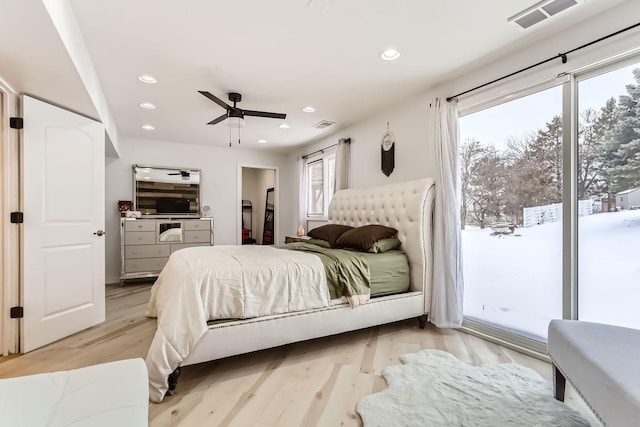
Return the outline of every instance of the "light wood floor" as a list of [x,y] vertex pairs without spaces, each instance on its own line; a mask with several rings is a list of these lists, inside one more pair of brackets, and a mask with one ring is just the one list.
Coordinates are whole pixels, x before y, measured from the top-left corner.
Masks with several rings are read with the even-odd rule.
[[[490,365],[513,362],[532,368],[546,379],[551,378],[551,367],[547,363],[455,330],[440,330],[430,326],[421,331],[414,319],[373,328],[252,353],[183,368],[175,396],[167,396],[162,404],[150,404],[149,413],[151,426],[343,426],[358,426],[362,424],[355,410],[356,403],[362,397],[387,387],[380,371],[387,365],[399,364],[399,355],[428,348],[448,351],[461,360],[474,365]],[[115,360],[145,356],[155,330],[155,319],[144,318],[144,312],[149,296],[150,284],[131,284],[122,288],[116,285],[107,285],[107,321],[102,324],[24,355],[0,357],[0,378],[77,368]],[[568,390],[567,402],[597,423],[573,390]]]

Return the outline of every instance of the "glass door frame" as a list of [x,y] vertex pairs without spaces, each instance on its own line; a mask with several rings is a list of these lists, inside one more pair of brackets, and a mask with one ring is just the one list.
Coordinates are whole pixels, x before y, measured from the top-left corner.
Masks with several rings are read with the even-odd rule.
[[[558,78],[563,79],[562,85],[563,165],[563,178],[562,201],[563,207],[562,222],[562,313],[563,319],[578,320],[578,191],[577,187],[578,161],[578,125],[579,121],[578,86],[579,82],[640,61],[640,56],[636,51],[625,55],[621,55],[569,73],[564,73],[555,78],[522,90],[499,94],[500,96],[473,107],[461,109],[460,117],[558,85]],[[539,341],[499,328],[465,318],[461,330],[539,358],[548,359],[546,342]]]

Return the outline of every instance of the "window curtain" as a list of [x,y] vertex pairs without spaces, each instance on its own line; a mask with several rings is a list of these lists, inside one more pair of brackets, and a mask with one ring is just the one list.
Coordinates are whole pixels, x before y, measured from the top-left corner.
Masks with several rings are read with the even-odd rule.
[[436,185],[434,223],[434,263],[431,311],[429,315],[430,321],[438,327],[460,327],[463,320],[463,282],[460,216],[459,137],[458,115],[456,101],[448,102],[440,98],[435,98],[429,103],[428,114],[428,141],[433,145],[437,172],[435,178]]
[[336,153],[335,166],[335,180],[334,193],[340,190],[349,188],[350,164],[350,146],[351,138],[343,138],[338,141]]
[[304,226],[305,232],[307,229],[307,211],[306,213],[307,206],[307,202],[306,198],[307,194],[306,163],[306,159],[303,157],[299,157],[297,160],[297,171],[298,193],[298,211],[297,215],[298,225]]

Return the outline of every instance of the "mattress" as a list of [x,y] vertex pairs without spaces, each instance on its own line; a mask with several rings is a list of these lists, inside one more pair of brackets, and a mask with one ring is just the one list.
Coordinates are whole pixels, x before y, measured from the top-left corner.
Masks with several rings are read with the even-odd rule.
[[[410,284],[410,277],[408,261],[405,253],[400,250],[392,250],[382,253],[369,253],[357,252],[362,255],[369,266],[370,274],[371,297],[376,297],[405,292],[408,291]],[[219,319],[217,320],[210,320],[206,323],[209,325],[226,322],[231,322],[240,319]],[[333,300],[331,305],[344,303],[343,298]]]
[[369,265],[370,273],[371,296],[382,296],[395,293],[406,292],[409,288],[410,284],[409,265],[405,253],[400,250],[392,250],[382,253],[365,253],[359,252],[365,259]]

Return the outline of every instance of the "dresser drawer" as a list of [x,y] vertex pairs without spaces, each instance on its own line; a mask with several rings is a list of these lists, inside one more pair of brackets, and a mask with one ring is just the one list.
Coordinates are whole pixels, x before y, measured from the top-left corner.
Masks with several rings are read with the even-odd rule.
[[211,234],[209,229],[205,229],[207,230],[197,231],[190,230],[184,232],[185,238],[185,243],[209,243]]
[[125,232],[134,231],[146,231],[155,232],[155,220],[135,220],[133,221],[125,221],[124,226]]
[[209,242],[205,242],[207,243],[201,243],[181,244],[172,244],[171,247],[171,254],[178,250],[191,247],[197,247],[210,246]]
[[150,258],[159,257],[168,257],[171,253],[170,249],[170,245],[132,245],[128,246],[125,246],[125,258],[128,259]]
[[136,231],[131,232],[124,232],[125,245],[147,245],[156,243],[155,235],[156,236],[155,231],[142,231],[140,232]]
[[184,223],[184,229],[187,230],[203,230],[208,231],[210,228],[211,222],[207,220],[185,220]]
[[163,258],[153,258],[133,259],[125,261],[125,273],[146,272],[152,272],[161,271],[167,262],[169,258],[164,256]]

